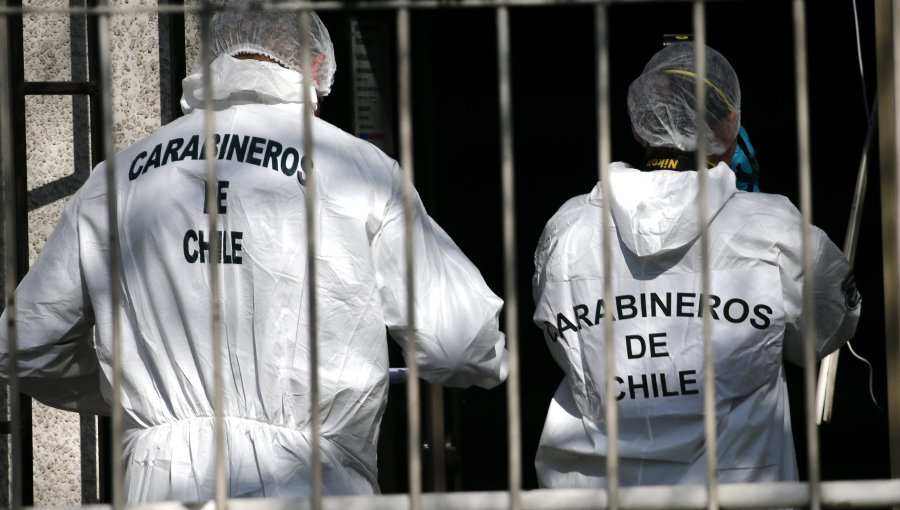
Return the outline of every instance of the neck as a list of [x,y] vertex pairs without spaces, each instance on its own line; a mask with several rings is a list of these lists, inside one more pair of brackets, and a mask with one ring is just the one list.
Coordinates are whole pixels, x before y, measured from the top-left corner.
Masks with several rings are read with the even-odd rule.
[[241,60],[254,60],[271,63],[278,65],[282,65],[273,59],[264,55],[253,53],[239,53],[232,56],[235,58]]

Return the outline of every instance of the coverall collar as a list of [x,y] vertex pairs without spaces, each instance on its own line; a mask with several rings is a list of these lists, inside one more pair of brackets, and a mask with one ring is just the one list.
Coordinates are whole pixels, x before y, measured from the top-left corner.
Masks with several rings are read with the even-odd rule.
[[[209,65],[214,107],[219,108],[239,104],[267,104],[272,105],[290,103],[303,104],[303,76],[298,72],[284,68],[273,63],[250,60],[237,59],[228,55],[220,55]],[[186,115],[195,109],[204,109],[205,99],[202,72],[196,72],[186,77],[182,82],[184,92],[181,101],[182,109]],[[317,97],[315,91],[311,91],[312,103],[317,105]]]

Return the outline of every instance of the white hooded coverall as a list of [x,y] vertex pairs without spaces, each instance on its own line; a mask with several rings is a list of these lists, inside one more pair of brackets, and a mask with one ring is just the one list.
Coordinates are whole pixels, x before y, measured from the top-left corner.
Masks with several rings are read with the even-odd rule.
[[[205,204],[204,116],[200,75],[186,77],[183,105],[189,113],[115,156],[121,253],[109,254],[105,163],[99,165],[66,207],[60,223],[17,291],[18,371],[23,390],[52,406],[108,414],[112,375],[112,348],[109,256],[118,256],[121,264],[123,392],[125,417],[126,493],[128,502],[213,499],[215,482],[213,350],[209,261],[217,255],[221,283],[227,481],[229,497],[309,495],[311,452],[306,202],[300,74],[271,64],[222,55],[212,65],[217,184],[215,203]],[[325,495],[377,493],[376,444],[387,396],[388,374],[386,327],[400,341],[407,322],[402,172],[397,163],[374,147],[317,118],[312,128],[317,189],[316,215],[319,381],[324,489]],[[416,194],[413,236],[417,358],[423,378],[450,386],[496,386],[506,375],[504,337],[497,327],[502,301],[489,290],[477,269],[427,215]],[[7,330],[0,331],[0,374],[10,373]],[[218,206],[218,233],[210,233],[206,212]],[[220,240],[220,254],[209,253],[213,234]],[[96,323],[96,345],[84,334]]]
[[[615,162],[610,170],[613,303],[603,303],[601,182],[591,193],[570,199],[547,224],[536,252],[533,285],[536,308],[534,319],[565,376],[551,403],[535,460],[540,484],[546,487],[605,487],[607,442],[604,412],[605,366],[604,314],[612,313],[619,422],[620,477],[623,485],[706,483],[703,413],[703,334],[701,264],[698,212],[699,173],[692,171],[640,171]],[[716,420],[718,444],[718,477],[721,482],[780,481],[798,478],[782,358],[802,364],[802,287],[801,215],[783,196],[736,191],[734,174],[723,162],[708,172],[710,301],[716,384]],[[813,227],[811,238],[814,264],[816,351],[819,358],[835,350],[853,335],[861,305],[847,261],[821,230]]]

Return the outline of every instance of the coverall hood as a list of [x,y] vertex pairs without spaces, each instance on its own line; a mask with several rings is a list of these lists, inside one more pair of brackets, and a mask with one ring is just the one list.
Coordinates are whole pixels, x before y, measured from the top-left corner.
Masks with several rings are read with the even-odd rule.
[[[632,252],[641,257],[657,255],[681,248],[698,238],[702,229],[699,218],[700,173],[693,171],[681,171],[659,170],[645,172],[629,167],[622,163],[612,163],[610,170],[611,213],[622,241]],[[707,217],[710,222],[736,191],[734,174],[724,162],[708,171]],[[591,193],[591,202],[598,205],[602,197],[599,185]]]

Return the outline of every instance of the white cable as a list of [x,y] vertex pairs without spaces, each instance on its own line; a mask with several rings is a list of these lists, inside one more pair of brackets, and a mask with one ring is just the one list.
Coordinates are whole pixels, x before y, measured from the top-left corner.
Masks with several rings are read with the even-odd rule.
[[[858,14],[856,0],[850,0],[853,6],[854,22],[858,58],[865,111],[868,119],[869,115],[869,103],[866,90],[866,82],[865,78],[861,47]],[[847,346],[852,355],[867,365],[869,372],[869,391],[872,402],[877,408],[883,412],[884,410],[878,403],[874,393],[874,367],[868,360],[856,353],[848,340]]]
[[852,347],[849,341],[846,345],[849,349],[852,355],[867,365],[869,370],[869,389],[870,397],[873,403],[880,411],[884,412],[884,409],[878,403],[874,393],[874,369],[872,364],[868,360],[856,353]]
[[854,22],[856,40],[861,79],[864,103],[864,112],[868,119],[869,103],[867,96],[866,87],[861,49],[861,45],[859,31],[859,25],[856,0],[850,0],[853,6]]

